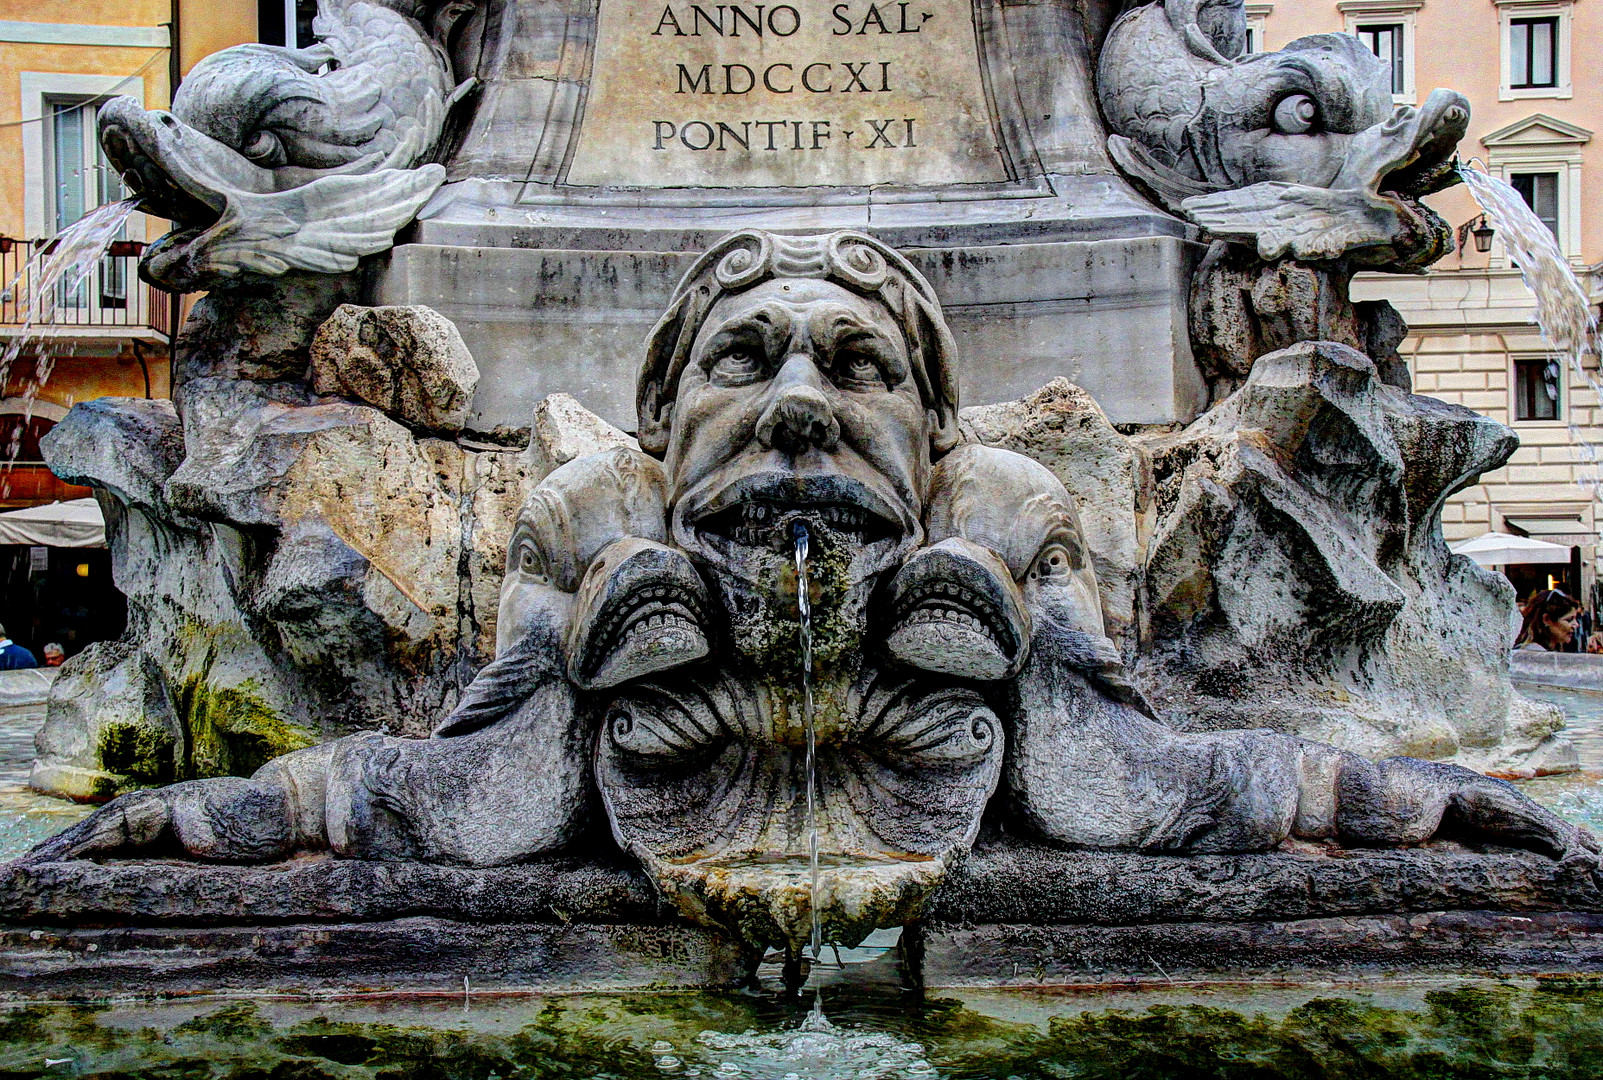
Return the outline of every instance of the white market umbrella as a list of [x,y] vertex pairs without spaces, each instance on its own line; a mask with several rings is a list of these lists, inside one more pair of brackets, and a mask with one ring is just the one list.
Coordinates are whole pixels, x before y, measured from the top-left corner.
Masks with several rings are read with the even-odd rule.
[[1449,545],[1454,553],[1467,556],[1482,567],[1494,567],[1512,564],[1568,564],[1571,560],[1570,547],[1529,538],[1494,532],[1488,532],[1478,537]]
[[91,497],[0,513],[0,544],[83,548],[106,546],[104,520],[96,500]]

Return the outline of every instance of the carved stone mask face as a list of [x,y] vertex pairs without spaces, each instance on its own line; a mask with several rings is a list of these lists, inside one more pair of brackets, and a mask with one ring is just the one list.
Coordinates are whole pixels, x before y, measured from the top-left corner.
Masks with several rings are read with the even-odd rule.
[[820,634],[822,656],[854,646],[873,577],[902,558],[921,539],[920,511],[929,468],[930,428],[901,329],[886,306],[826,280],[780,277],[718,300],[707,313],[678,382],[666,460],[674,541],[710,570],[731,610],[736,645],[749,654],[761,651],[776,617],[794,619],[794,579],[789,570],[798,522],[808,531],[823,592],[815,604],[839,632]]

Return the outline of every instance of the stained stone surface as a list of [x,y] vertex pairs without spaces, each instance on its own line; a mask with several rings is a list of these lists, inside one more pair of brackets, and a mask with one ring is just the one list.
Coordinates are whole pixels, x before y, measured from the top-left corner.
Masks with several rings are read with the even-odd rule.
[[1060,377],[1018,401],[965,408],[959,417],[966,440],[1019,452],[1047,466],[1072,495],[1098,584],[1106,634],[1127,653],[1134,652],[1137,636],[1135,605],[1151,497],[1149,469],[1137,445],[1114,429],[1099,404],[1082,388]]
[[[680,923],[637,869],[571,860],[480,870],[415,864],[315,859],[262,868],[165,862],[11,864],[0,892],[0,987],[13,993],[210,990],[236,988],[460,990],[464,970],[477,990],[735,984],[755,960],[724,937]],[[1185,857],[1064,851],[1004,839],[982,845],[956,866],[904,942],[906,978],[930,987],[1238,978],[1361,976],[1379,970],[1416,972],[1592,970],[1603,958],[1603,893],[1587,871],[1510,849],[1467,850],[1451,843],[1414,851],[1364,851]]]
[[[1064,850],[1013,838],[983,843],[954,865],[921,916],[932,923],[1124,926],[1152,923],[1254,922],[1479,908],[1512,912],[1603,912],[1603,887],[1585,867],[1558,863],[1534,853],[1506,848],[1471,849],[1448,842],[1406,851],[1369,849],[1188,856]],[[258,925],[290,921],[371,922],[425,915],[467,922],[638,924],[677,921],[676,912],[637,868],[564,857],[515,866],[475,869],[419,863],[310,858],[266,866],[210,865],[172,860],[17,862],[4,867],[0,920],[15,926],[70,922],[131,925],[183,923]]]
[[453,323],[424,306],[367,308],[346,304],[335,310],[313,337],[310,353],[312,390],[316,393],[349,397],[374,406],[399,421],[413,427],[445,433],[459,432],[467,420],[480,372]]

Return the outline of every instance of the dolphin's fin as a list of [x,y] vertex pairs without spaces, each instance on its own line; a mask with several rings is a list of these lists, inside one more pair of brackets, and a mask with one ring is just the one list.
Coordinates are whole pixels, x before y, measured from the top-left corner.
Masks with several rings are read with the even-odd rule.
[[212,270],[225,275],[249,272],[275,277],[292,268],[332,274],[355,269],[360,258],[390,248],[395,233],[411,221],[446,178],[444,166],[431,164],[414,169],[389,169],[365,175],[329,175],[290,190],[272,193],[230,192],[224,214],[197,245]]
[[1354,249],[1392,244],[1406,228],[1400,209],[1391,201],[1361,189],[1328,189],[1271,181],[1238,189],[1186,197],[1180,206],[1189,218],[1219,239],[1256,243],[1260,258],[1271,262],[1288,254],[1304,260],[1334,259]]

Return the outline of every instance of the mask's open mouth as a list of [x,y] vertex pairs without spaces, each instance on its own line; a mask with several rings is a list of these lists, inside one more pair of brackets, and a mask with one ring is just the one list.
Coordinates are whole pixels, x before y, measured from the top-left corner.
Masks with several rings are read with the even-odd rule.
[[810,538],[830,546],[864,547],[899,537],[900,531],[894,524],[861,506],[839,503],[799,505],[767,500],[746,502],[706,516],[695,524],[698,531],[726,545],[770,550],[780,554],[794,549],[797,523],[804,525]]
[[757,554],[790,557],[796,548],[797,524],[805,527],[812,552],[844,551],[849,554],[867,553],[876,564],[891,557],[906,537],[910,528],[898,521],[898,511],[865,483],[840,475],[801,476],[785,473],[766,473],[740,479],[719,492],[702,507],[687,508],[685,522],[705,548],[726,558],[741,559]]

